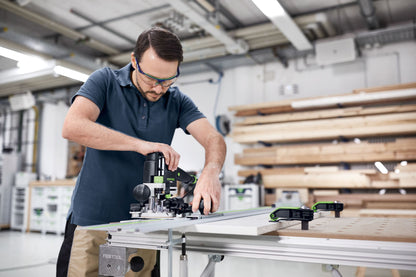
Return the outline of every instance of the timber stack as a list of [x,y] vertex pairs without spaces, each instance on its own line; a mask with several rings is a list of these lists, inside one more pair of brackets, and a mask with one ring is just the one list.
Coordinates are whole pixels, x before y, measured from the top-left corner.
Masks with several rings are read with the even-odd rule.
[[[229,110],[235,112],[235,122],[231,136],[235,142],[245,145],[242,153],[235,154],[235,164],[243,166],[238,173],[240,177],[246,177],[258,173],[262,175],[263,183],[268,192],[265,203],[269,205],[277,201],[278,193],[283,189],[307,191],[308,205],[317,201],[336,200],[345,202],[346,207],[357,208],[388,207],[416,209],[416,143],[416,83],[405,84],[355,90],[348,94],[291,100],[230,107]],[[375,162],[382,162],[390,171],[382,173],[374,167]],[[379,194],[388,191],[384,196]]]

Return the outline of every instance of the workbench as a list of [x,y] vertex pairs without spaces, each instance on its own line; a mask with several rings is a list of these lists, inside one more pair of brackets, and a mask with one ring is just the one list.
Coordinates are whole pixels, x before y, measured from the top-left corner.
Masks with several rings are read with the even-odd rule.
[[[336,218],[329,216],[328,212],[321,212],[317,219],[309,222],[309,230],[301,230],[299,221],[269,222],[268,212],[256,215],[199,224],[162,231],[142,233],[137,227],[137,223],[124,222],[107,228],[110,235],[108,245],[116,247],[154,249],[171,251],[180,249],[179,239],[182,234],[186,234],[186,248],[189,256],[195,251],[202,253],[251,258],[301,262],[368,267],[409,270],[416,270],[416,218]],[[173,262],[169,261],[170,270]]]

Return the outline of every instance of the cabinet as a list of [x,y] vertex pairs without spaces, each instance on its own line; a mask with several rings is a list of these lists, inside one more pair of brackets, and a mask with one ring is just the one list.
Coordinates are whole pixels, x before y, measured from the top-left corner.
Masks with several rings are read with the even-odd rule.
[[28,200],[29,188],[27,187],[13,187],[12,196],[12,201],[11,224],[11,229],[15,230],[19,230],[23,232],[27,229],[27,219],[28,213],[27,215],[28,206],[29,198]]
[[17,153],[0,153],[0,229],[4,228],[9,228],[11,224],[11,207],[12,191],[15,171],[17,173],[20,157]]
[[56,180],[58,181],[38,182],[32,182],[29,187],[30,189],[30,197],[29,195],[30,202],[28,216],[28,230],[33,231],[39,231],[43,233],[49,232],[59,234],[64,233],[66,220],[66,216],[70,206],[72,193],[75,185],[75,180]]

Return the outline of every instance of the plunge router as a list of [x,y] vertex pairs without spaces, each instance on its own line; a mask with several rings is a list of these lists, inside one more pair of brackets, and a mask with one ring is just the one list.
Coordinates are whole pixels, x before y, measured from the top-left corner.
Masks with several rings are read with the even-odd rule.
[[[144,165],[143,174],[143,183],[136,186],[133,191],[134,198],[139,202],[130,205],[130,213],[133,218],[162,218],[182,216],[192,212],[192,207],[187,203],[185,203],[183,197],[171,197],[177,194],[177,180],[184,184],[192,186],[192,192],[197,182],[197,177],[189,174],[178,167],[175,171],[170,171],[166,165],[163,153],[159,152],[155,152],[147,155]],[[202,215],[203,213],[203,199],[198,207]]]

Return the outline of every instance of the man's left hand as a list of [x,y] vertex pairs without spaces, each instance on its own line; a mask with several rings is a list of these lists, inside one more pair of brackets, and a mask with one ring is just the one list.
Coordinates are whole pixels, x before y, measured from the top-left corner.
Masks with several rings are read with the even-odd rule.
[[217,172],[217,170],[212,170],[206,167],[201,174],[194,190],[194,197],[192,203],[192,211],[195,212],[198,210],[200,201],[203,199],[204,201],[204,214],[209,214],[209,212],[214,212],[218,210],[220,204],[221,186]]

